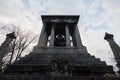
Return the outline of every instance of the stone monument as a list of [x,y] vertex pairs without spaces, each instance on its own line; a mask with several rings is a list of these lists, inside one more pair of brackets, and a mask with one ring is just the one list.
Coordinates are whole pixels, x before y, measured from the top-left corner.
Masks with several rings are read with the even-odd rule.
[[2,58],[3,60],[4,55],[8,54],[10,52],[10,48],[12,44],[12,42],[15,38],[16,39],[15,33],[13,32],[14,33],[10,33],[6,35],[6,37],[5,41],[1,44],[0,49],[0,67],[1,67],[3,63]]
[[[12,64],[7,65],[7,70],[3,73],[10,76],[6,76],[13,79],[11,80],[16,80],[13,78],[17,78],[15,79],[20,80],[22,77],[23,79],[24,80],[104,80],[102,79],[106,80],[106,78],[102,76],[107,73],[110,74],[114,75],[113,67],[108,65],[103,61],[100,61],[100,59],[90,55],[87,50],[85,46],[83,46],[78,28],[77,24],[78,22],[79,16],[77,15],[42,15],[43,26],[41,32],[37,46],[35,46],[32,52],[24,57],[16,61]],[[119,80],[119,78],[117,77],[113,79],[115,80]],[[4,78],[5,78],[5,76],[1,77]]]
[[[114,38],[113,34],[110,34],[106,32],[105,35],[104,39],[107,40],[111,48],[114,55],[115,59],[117,63],[118,68],[120,69],[120,47],[119,48],[118,44],[116,44],[115,40],[114,42]],[[120,76],[120,70],[118,72]]]

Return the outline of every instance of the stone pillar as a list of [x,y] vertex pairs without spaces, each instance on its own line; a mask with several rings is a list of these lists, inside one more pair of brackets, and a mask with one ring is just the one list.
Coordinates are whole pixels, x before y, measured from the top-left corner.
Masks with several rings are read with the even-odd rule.
[[44,39],[46,34],[45,29],[46,23],[44,23],[42,29],[39,39],[38,46],[43,47],[45,43]]
[[54,28],[55,24],[53,24],[51,29],[50,38],[50,46],[54,46],[54,41],[55,33],[55,29]]
[[73,47],[77,46],[76,45],[75,37],[73,33],[71,36],[72,36]]
[[45,31],[43,35],[43,46],[47,46],[47,41],[48,35],[47,37],[47,32]]
[[[120,69],[120,47],[118,46],[114,40],[114,36],[111,34],[106,33],[104,39],[107,40],[111,48],[114,55],[115,59],[117,63],[118,68]],[[118,73],[120,77],[120,70],[119,69]]]
[[14,44],[16,37],[15,33],[14,32],[6,35],[6,40],[1,44],[0,49],[0,72],[3,70],[1,69],[3,65],[4,64],[3,59],[5,55],[11,52],[11,49],[13,52],[12,47]]
[[80,35],[77,24],[75,24],[74,35],[76,42],[77,47],[80,46],[82,46],[82,42],[80,36]]
[[49,37],[47,32],[45,39],[45,46],[47,46],[48,42],[48,37]]
[[66,39],[66,46],[70,46],[71,45],[70,38],[70,34],[68,25],[67,23],[65,27]]

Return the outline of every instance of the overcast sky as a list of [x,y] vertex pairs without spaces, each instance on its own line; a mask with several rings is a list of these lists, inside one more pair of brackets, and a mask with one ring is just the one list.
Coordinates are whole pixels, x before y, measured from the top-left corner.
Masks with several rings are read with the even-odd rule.
[[[42,24],[41,19],[41,15],[80,15],[79,23],[78,23],[80,34],[81,32],[81,36],[83,44],[87,47],[88,51],[91,55],[95,55],[97,58],[101,58],[102,61],[106,61],[108,65],[114,64],[113,61],[113,55],[111,50],[107,42],[107,41],[104,40],[104,36],[105,32],[108,32],[114,34],[115,38],[115,40],[119,45],[120,43],[120,0],[0,0],[0,21],[1,25],[0,27],[4,24],[10,24],[19,25],[20,27],[24,27],[32,30],[37,34],[39,34],[41,30]],[[1,32],[0,34],[3,39],[0,40],[0,43],[2,43],[5,37],[4,38]]]

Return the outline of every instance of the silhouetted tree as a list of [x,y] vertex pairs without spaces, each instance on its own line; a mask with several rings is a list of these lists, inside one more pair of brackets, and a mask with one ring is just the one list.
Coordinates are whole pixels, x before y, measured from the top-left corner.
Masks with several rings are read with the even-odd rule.
[[13,25],[9,26],[9,25],[6,26],[1,29],[4,30],[5,30],[9,32],[14,32],[16,36],[16,38],[12,43],[11,48],[10,46],[10,51],[8,55],[5,55],[6,58],[5,58],[4,62],[6,63],[7,61],[7,64],[11,64],[13,62],[11,61],[18,60],[24,52],[25,51],[26,51],[29,45],[34,41],[36,37],[32,31],[28,30],[24,30],[20,28]]

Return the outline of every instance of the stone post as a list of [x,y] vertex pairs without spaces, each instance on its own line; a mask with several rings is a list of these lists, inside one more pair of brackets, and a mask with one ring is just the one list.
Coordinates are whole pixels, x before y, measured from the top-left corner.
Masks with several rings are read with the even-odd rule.
[[65,27],[66,39],[66,46],[70,46],[71,45],[70,38],[70,34],[68,25],[67,23]]
[[50,38],[50,45],[51,47],[54,46],[54,41],[55,33],[55,29],[54,31],[55,24],[53,24],[51,29]]
[[77,47],[82,46],[82,42],[80,36],[77,24],[75,24],[74,36],[75,38]]
[[1,68],[3,64],[2,58],[3,60],[4,56],[10,52],[11,48],[13,45],[13,43],[12,43],[16,38],[16,36],[14,32],[6,35],[6,40],[4,41],[0,47],[0,73],[2,70]]
[[[120,69],[120,47],[118,46],[114,40],[114,36],[111,34],[105,33],[105,35],[104,39],[107,40],[110,46],[110,48],[111,48],[114,55],[115,59],[117,63],[118,68]],[[120,70],[118,72],[119,76],[120,74]]]

